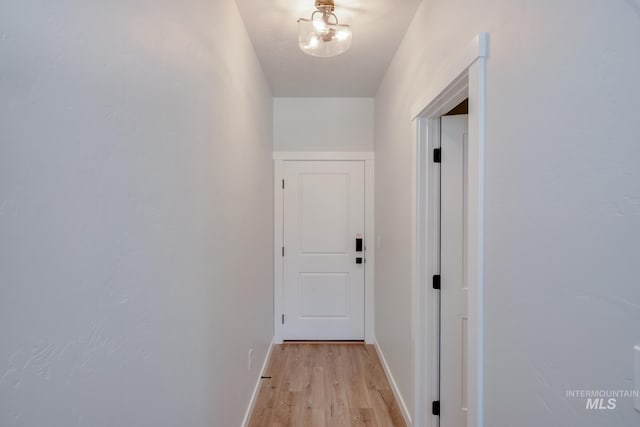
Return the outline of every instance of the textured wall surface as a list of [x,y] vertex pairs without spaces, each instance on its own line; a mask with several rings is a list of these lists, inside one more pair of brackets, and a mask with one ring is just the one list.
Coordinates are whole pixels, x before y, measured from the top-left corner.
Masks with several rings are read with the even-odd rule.
[[274,98],[274,151],[339,151],[348,152],[373,151],[374,133],[374,105],[373,98]]
[[[0,426],[14,426],[130,426],[239,426],[272,336],[272,101],[269,89],[233,1],[79,1],[9,0],[0,2]],[[248,348],[254,347],[254,369],[247,371]]]
[[429,0],[422,3],[376,97],[376,232],[381,235],[381,248],[376,251],[376,335],[406,401],[413,406],[410,264],[411,145],[413,141],[409,109],[420,99],[443,60],[466,45],[480,30],[491,33],[487,73],[485,297],[485,427],[590,426],[631,426],[640,424],[640,413],[632,409],[631,399],[618,399],[616,411],[585,410],[585,399],[565,399],[565,389],[631,389],[632,347],[640,342],[640,298],[638,248],[640,241],[640,84],[640,3],[636,0],[545,1],[511,0],[470,1],[460,0]]

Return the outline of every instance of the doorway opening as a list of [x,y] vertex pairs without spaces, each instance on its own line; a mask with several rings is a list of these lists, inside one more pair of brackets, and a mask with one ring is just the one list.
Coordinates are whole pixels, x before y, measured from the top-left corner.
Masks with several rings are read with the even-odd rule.
[[314,152],[274,152],[274,343],[279,344],[285,341],[350,341],[373,343],[373,272],[375,249],[370,240],[373,235],[373,153],[367,152],[352,153]]
[[[441,267],[445,268],[445,247],[440,255],[441,215],[449,215],[441,191],[440,165],[435,166],[446,154],[440,147],[444,118],[449,114],[463,111],[466,105],[468,133],[465,152],[463,143],[458,144],[459,158],[465,162],[459,165],[458,183],[459,193],[457,215],[458,230],[463,236],[458,249],[463,255],[447,257],[458,261],[463,258],[464,267],[458,267],[459,282],[467,297],[459,296],[458,300],[466,302],[466,319],[458,313],[452,318],[459,332],[458,350],[460,357],[455,365],[460,381],[457,400],[464,403],[466,420],[457,421],[468,427],[483,427],[483,307],[482,303],[483,283],[483,247],[485,108],[485,77],[488,37],[487,33],[480,33],[471,43],[443,64],[441,71],[431,82],[430,91],[412,110],[411,118],[415,125],[414,166],[414,214],[413,281],[415,401],[414,426],[440,427],[440,414],[455,406],[450,400],[445,401],[444,377],[440,378],[441,367],[444,376],[448,368],[440,363],[441,342],[440,319],[450,311],[443,298],[441,307],[441,287],[450,284],[440,281]],[[441,425],[450,425],[448,420]],[[466,175],[459,176],[466,170]]]
[[469,111],[468,104],[468,98],[464,100],[459,104],[450,110],[450,111],[443,115],[443,117],[445,116],[462,115],[468,115]]

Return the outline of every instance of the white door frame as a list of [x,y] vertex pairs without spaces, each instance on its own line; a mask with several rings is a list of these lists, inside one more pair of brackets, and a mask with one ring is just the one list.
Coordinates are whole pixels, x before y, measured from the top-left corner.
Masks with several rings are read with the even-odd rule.
[[468,255],[467,282],[469,287],[468,372],[468,427],[483,427],[483,329],[484,183],[485,114],[486,92],[486,61],[488,45],[488,33],[480,33],[468,45],[444,62],[425,96],[411,109],[411,119],[414,124],[413,165],[413,230],[412,269],[415,402],[414,427],[438,426],[438,418],[432,415],[430,402],[438,399],[438,334],[437,328],[439,317],[436,294],[432,287],[432,276],[439,273],[439,198],[440,184],[437,169],[429,166],[433,163],[433,149],[440,146],[440,127],[439,118],[468,97],[469,101],[469,140],[468,169],[469,183],[467,200],[468,214],[467,226],[468,232],[467,251]]
[[375,260],[374,223],[374,152],[273,152],[274,166],[274,343],[279,344],[283,342],[282,325],[281,321],[284,307],[284,273],[282,251],[284,245],[283,236],[283,220],[284,216],[283,203],[282,181],[284,177],[284,161],[363,161],[365,165],[365,231],[364,240],[366,249],[365,276],[365,316],[364,320],[365,330],[365,343],[374,344],[374,264]]

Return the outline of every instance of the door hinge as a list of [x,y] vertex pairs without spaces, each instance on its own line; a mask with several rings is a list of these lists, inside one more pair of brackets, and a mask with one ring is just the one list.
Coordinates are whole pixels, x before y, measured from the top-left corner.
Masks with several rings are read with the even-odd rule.
[[440,415],[440,401],[433,401],[432,404],[432,414],[438,416]]
[[286,256],[285,255],[285,248],[286,247],[282,246],[282,257]]
[[434,162],[435,163],[441,163],[441,148],[435,148],[433,152]]
[[433,285],[433,289],[437,289],[437,290],[441,289],[441,278],[439,274],[433,276],[433,280],[432,285]]
[[282,324],[286,323],[285,322],[285,316],[286,315],[282,314],[281,317]]
[[286,188],[285,187],[285,181],[286,180],[282,179],[282,189]]

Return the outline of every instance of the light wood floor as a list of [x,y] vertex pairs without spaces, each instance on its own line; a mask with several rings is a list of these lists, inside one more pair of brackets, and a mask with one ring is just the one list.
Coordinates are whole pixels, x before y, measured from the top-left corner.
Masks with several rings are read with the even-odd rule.
[[393,427],[406,427],[373,345],[362,344],[286,343],[274,346],[268,367],[261,382],[259,393],[249,426],[308,427],[353,427],[360,426]]

